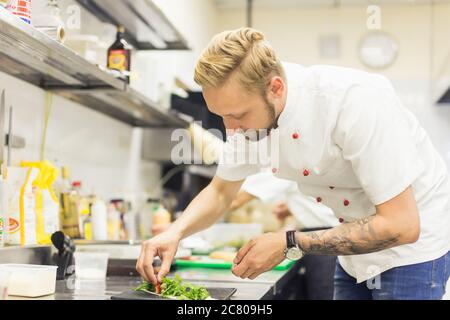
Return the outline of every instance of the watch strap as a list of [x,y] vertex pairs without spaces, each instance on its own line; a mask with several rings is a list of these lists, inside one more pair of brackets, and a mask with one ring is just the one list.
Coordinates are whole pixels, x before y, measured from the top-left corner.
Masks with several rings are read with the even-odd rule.
[[286,233],[287,249],[292,248],[297,246],[297,243],[295,235],[296,231],[292,230],[293,231],[287,231]]

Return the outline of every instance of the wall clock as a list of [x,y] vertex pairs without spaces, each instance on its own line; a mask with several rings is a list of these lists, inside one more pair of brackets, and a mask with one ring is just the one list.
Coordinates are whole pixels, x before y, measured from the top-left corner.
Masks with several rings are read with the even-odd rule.
[[399,46],[397,42],[393,37],[388,34],[384,32],[377,31],[375,32],[370,32],[364,36],[360,43],[359,50],[359,57],[362,63],[366,66],[372,69],[384,69],[388,67],[394,63],[396,58],[398,54],[398,50]]

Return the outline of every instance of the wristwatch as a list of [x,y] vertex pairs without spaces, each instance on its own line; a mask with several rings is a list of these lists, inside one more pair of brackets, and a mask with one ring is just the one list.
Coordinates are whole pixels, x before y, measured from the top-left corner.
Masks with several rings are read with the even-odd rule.
[[286,259],[293,261],[296,261],[301,259],[304,255],[304,253],[300,248],[297,243],[295,235],[296,231],[287,231],[286,234],[287,246],[284,252]]

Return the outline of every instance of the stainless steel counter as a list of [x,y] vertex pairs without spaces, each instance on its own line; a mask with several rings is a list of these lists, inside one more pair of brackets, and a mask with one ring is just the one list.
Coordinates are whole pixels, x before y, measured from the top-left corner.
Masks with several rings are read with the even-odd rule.
[[[289,271],[272,271],[264,274],[254,281],[240,279],[233,276],[230,270],[212,269],[184,269],[176,272],[185,280],[194,284],[210,287],[220,287],[237,288],[237,292],[233,295],[232,300],[256,300],[269,297],[282,288],[282,282],[289,282],[288,278],[295,273],[295,266]],[[103,281],[92,281],[71,279],[63,281],[57,281],[56,294],[39,298],[36,300],[108,300],[114,295],[119,294],[136,286],[140,283],[140,277],[112,276]],[[9,300],[23,300],[26,298],[14,297],[10,297]]]
[[[97,244],[85,245],[78,243],[78,251],[84,251],[89,249],[93,252],[110,252],[110,258],[108,265],[108,278],[103,281],[81,281],[73,278],[63,281],[57,281],[56,294],[40,298],[38,300],[108,300],[112,296],[131,289],[139,284],[141,280],[135,268],[137,257],[140,251],[140,245],[133,243],[119,243],[115,245],[108,243],[103,245]],[[301,266],[297,263],[288,271],[278,271],[274,270],[263,274],[254,281],[241,279],[234,276],[229,269],[215,269],[183,268],[174,271],[168,276],[173,276],[176,272],[185,280],[194,284],[210,287],[219,287],[236,288],[237,292],[233,295],[232,299],[243,300],[249,300],[279,298],[292,286]],[[53,264],[52,257],[54,250],[51,246],[36,246],[32,247],[10,247],[1,249],[0,263],[20,263],[43,264]],[[9,297],[13,300],[24,299],[17,297]]]

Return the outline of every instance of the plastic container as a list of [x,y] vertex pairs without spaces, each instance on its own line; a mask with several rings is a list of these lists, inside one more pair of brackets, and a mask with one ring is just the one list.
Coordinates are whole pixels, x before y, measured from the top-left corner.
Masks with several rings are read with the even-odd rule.
[[157,226],[167,226],[171,224],[171,214],[166,210],[162,204],[158,204],[160,205],[154,210],[152,218],[152,225],[156,227]]
[[94,35],[70,35],[65,38],[65,45],[71,49],[76,52],[87,60],[96,65],[102,66],[106,66],[105,53],[108,47],[103,43],[102,43],[98,37]]
[[121,219],[120,212],[115,208],[117,207],[113,204],[109,204],[108,207],[108,240],[112,240],[115,241],[120,240],[121,223]]
[[108,240],[108,232],[107,227],[108,221],[106,204],[102,201],[98,199],[94,203],[91,208],[91,214],[92,232],[93,240],[97,240],[102,241]]
[[0,271],[5,271],[10,273],[8,290],[8,294],[12,296],[17,296],[34,298],[54,294],[56,285],[57,266],[30,265],[28,264],[2,264],[0,267]]
[[140,238],[144,240],[148,239],[152,237],[152,233],[151,233],[153,218],[153,213],[159,205],[159,200],[149,198],[139,211],[139,228]]
[[106,279],[107,270],[109,254],[108,253],[90,252],[75,252],[74,256],[75,258],[75,272],[76,278],[86,280],[99,280]]

